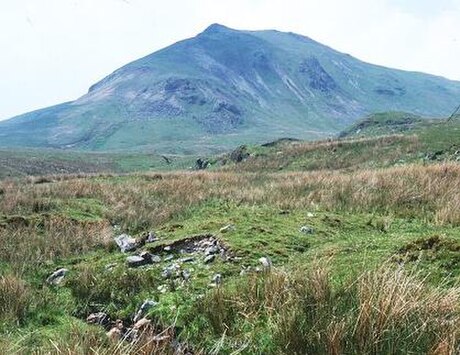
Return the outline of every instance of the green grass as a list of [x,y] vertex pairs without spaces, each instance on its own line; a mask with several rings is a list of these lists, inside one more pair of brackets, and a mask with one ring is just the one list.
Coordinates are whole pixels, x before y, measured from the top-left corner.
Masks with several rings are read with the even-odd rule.
[[[91,347],[101,354],[115,353],[101,328],[85,324],[84,319],[92,312],[102,311],[129,324],[137,308],[148,298],[160,302],[149,314],[159,328],[174,325],[179,340],[207,353],[306,353],[334,353],[330,347],[334,344],[345,353],[427,353],[443,346],[449,334],[457,345],[456,333],[439,325],[457,324],[456,294],[460,279],[460,218],[458,212],[458,165],[454,162],[458,122],[438,123],[390,136],[311,143],[282,141],[270,146],[248,146],[250,158],[243,162],[219,166],[228,156],[214,158],[213,171],[57,176],[0,182],[0,297],[5,311],[0,314],[0,349],[28,352],[32,348],[53,353],[52,340],[58,348],[87,354]],[[151,230],[155,231],[161,240],[140,248],[165,256],[161,247],[192,236],[212,233],[225,243],[237,259],[232,262],[216,261],[208,265],[203,264],[201,255],[180,267],[191,271],[191,282],[173,283],[161,277],[162,269],[172,263],[168,261],[128,270],[124,255],[114,245],[113,236],[125,232],[138,237]],[[115,158],[121,171],[169,168],[163,158],[152,155],[113,153],[109,155],[61,154],[50,150],[48,158],[72,161],[98,161],[103,155],[106,163]],[[356,331],[366,286],[373,291],[368,294],[375,310],[389,300],[402,299],[416,304],[404,317],[392,316],[390,323],[379,328],[379,314],[390,314],[387,309],[369,313],[370,324],[362,324],[362,334]],[[70,271],[62,286],[45,285],[46,276],[62,266]],[[252,273],[241,275],[241,271],[260,267],[259,258],[269,256],[274,265],[273,273]],[[216,273],[222,274],[223,286],[216,289],[208,286]],[[377,298],[389,290],[401,291],[401,297]],[[192,163],[191,158],[182,157],[171,164],[175,167]],[[424,156],[439,149],[444,151],[428,161]],[[18,159],[30,159],[30,152],[17,152]],[[330,295],[320,300],[313,297],[320,290]],[[224,233],[219,230],[230,223],[235,229]],[[308,226],[314,233],[301,233],[301,226]],[[330,338],[331,334],[340,334],[339,340]],[[174,261],[184,256],[174,252]],[[404,270],[402,276],[393,270]]]

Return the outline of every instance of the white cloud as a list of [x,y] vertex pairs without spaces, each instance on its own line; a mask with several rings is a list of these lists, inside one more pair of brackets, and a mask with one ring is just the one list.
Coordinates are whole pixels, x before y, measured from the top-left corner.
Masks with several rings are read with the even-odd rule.
[[215,21],[239,29],[265,29],[270,28],[301,33],[337,49],[373,63],[410,70],[424,71],[460,80],[460,67],[457,63],[460,53],[460,0],[290,0],[186,0],[15,0],[3,3],[0,13],[0,92],[2,99],[0,118],[5,118],[30,110],[74,99],[84,94],[89,86],[122,65],[174,42],[194,35]]

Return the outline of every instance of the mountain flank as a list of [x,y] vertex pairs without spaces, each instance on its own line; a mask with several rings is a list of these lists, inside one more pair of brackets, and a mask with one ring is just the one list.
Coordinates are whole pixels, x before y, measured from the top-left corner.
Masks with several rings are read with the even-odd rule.
[[402,111],[425,116],[447,116],[458,103],[460,96],[460,83],[435,76],[386,68],[369,64],[325,46],[305,36],[275,31],[241,31],[214,24],[195,37],[182,41],[124,66],[91,87],[87,94],[74,101],[25,114],[0,123],[0,147],[38,147],[104,151],[137,150],[152,150],[159,153],[188,154],[199,152],[216,153],[244,143],[262,143],[284,137],[303,139],[325,138],[336,134],[363,116],[382,111]]

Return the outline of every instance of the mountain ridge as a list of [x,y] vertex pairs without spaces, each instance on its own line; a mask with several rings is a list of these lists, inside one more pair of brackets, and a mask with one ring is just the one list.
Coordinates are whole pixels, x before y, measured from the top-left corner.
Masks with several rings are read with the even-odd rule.
[[303,139],[321,138],[334,135],[358,119],[373,112],[393,110],[409,112],[426,116],[441,116],[449,113],[460,97],[460,83],[437,76],[388,68],[367,63],[298,34],[273,30],[255,31],[240,31],[218,24],[212,24],[196,36],[176,43],[121,67],[90,87],[87,93],[76,100],[25,114],[0,123],[0,146],[6,146],[67,148],[89,150],[151,149],[163,153],[192,153],[202,151],[218,152],[241,143],[259,143],[287,136]]

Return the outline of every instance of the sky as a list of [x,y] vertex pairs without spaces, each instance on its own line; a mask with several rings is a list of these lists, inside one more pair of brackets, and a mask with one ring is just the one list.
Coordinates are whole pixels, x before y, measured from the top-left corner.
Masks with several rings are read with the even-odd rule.
[[0,0],[0,119],[5,119],[29,111],[75,99],[85,94],[90,86],[121,66],[180,40],[194,36],[213,23],[219,23],[232,28],[253,30],[274,29],[299,33],[368,62],[401,69],[421,71],[460,81],[460,0],[242,0]]

